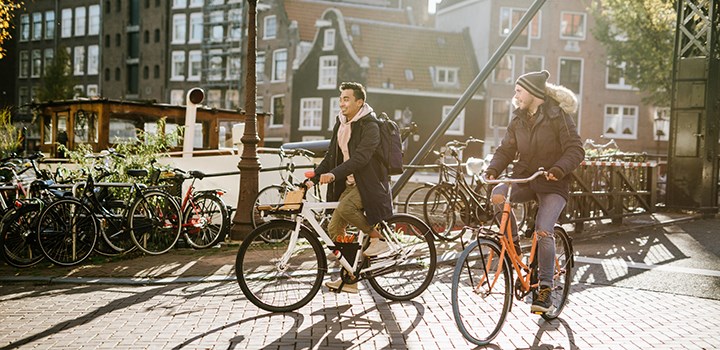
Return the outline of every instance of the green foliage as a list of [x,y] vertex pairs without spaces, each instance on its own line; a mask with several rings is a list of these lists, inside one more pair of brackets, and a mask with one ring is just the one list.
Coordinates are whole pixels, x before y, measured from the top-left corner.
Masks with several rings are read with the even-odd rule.
[[56,51],[52,63],[48,66],[38,91],[38,99],[42,102],[54,100],[62,100],[71,99],[74,94],[74,88],[75,82],[71,75],[70,57],[65,48],[59,47]]
[[[152,134],[146,133],[141,130],[137,130],[138,134],[138,141],[134,142],[116,143],[115,148],[116,152],[125,156],[125,158],[120,158],[110,157],[111,161],[108,165],[113,170],[113,174],[102,180],[105,182],[130,182],[131,179],[127,176],[127,170],[132,169],[146,169],[151,173],[156,170],[153,168],[153,164],[160,169],[164,168],[159,164],[155,164],[158,158],[167,157],[167,153],[173,145],[178,143],[182,136],[183,127],[179,127],[174,132],[167,134],[162,133]],[[94,159],[85,157],[89,154],[93,154],[92,147],[87,144],[77,144],[74,150],[69,150],[60,144],[57,149],[64,151],[69,157],[71,162],[79,165],[81,169],[92,169]],[[166,120],[163,118],[157,122],[157,130],[165,130]],[[72,174],[77,180],[83,177],[78,174]]]
[[673,56],[676,19],[675,0],[594,0],[589,10],[597,23],[592,31],[595,38],[602,43],[606,50],[611,67],[616,67],[625,62],[625,82],[637,88],[644,94],[643,102],[659,106],[668,106],[671,99],[672,77],[672,60],[668,58]]
[[15,127],[11,122],[11,112],[9,107],[6,107],[0,110],[0,158],[6,157],[11,153],[17,151],[22,142],[22,135],[21,130]]

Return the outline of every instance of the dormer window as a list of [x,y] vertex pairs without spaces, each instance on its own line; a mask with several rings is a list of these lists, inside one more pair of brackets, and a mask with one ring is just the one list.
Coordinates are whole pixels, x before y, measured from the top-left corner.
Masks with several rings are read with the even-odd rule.
[[435,83],[440,86],[454,86],[458,85],[458,68],[443,67],[437,66],[439,67],[435,67]]
[[335,32],[336,32],[334,28],[330,28],[332,29],[327,29],[324,31],[323,48],[324,51],[329,51],[334,49],[335,47]]

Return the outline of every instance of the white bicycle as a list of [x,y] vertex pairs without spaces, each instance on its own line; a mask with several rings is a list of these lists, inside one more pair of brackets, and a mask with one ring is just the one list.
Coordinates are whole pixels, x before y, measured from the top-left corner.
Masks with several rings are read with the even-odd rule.
[[[431,229],[416,217],[406,214],[397,214],[379,223],[378,231],[383,235],[391,249],[377,257],[367,258],[361,252],[370,244],[367,233],[359,232],[353,242],[346,243],[334,242],[319,223],[315,212],[337,208],[338,202],[308,202],[304,200],[304,188],[287,195],[284,203],[262,207],[262,211],[269,214],[281,212],[289,214],[292,219],[278,219],[267,222],[251,232],[240,246],[237,256],[235,270],[239,285],[247,299],[260,308],[273,312],[286,312],[298,309],[308,303],[320,289],[324,276],[329,270],[325,250],[334,254],[341,266],[341,277],[344,283],[355,283],[366,278],[376,292],[387,299],[398,301],[409,300],[421,294],[431,282],[436,268],[436,250]],[[287,233],[287,239],[268,242],[261,237],[285,237]]]

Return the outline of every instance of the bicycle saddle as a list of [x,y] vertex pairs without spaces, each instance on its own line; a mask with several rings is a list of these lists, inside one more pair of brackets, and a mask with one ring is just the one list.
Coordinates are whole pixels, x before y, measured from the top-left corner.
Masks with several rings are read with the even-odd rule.
[[190,170],[190,175],[199,180],[202,180],[205,176],[206,175],[202,172],[197,170],[192,170],[191,172]]

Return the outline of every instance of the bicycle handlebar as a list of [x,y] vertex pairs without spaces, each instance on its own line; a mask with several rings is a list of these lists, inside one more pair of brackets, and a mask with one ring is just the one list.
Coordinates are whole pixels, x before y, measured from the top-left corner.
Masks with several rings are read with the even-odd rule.
[[542,175],[546,175],[548,172],[541,167],[533,174],[529,177],[525,178],[509,178],[497,179],[491,180],[486,178],[486,174],[484,173],[479,177],[483,183],[495,185],[505,183],[513,184],[520,183],[527,183],[533,180]]

